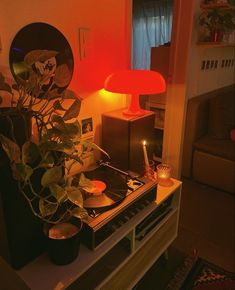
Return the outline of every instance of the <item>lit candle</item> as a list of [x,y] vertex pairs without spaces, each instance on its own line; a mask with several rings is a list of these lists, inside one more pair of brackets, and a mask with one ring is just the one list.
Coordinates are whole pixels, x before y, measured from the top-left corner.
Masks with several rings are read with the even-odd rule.
[[146,141],[143,141],[143,146],[144,160],[146,168],[150,167],[149,166],[149,162],[147,152],[146,145]]

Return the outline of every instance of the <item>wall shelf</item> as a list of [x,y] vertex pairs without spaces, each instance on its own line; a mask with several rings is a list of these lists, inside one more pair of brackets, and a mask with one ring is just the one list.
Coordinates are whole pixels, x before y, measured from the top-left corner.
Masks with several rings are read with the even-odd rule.
[[197,42],[198,47],[199,46],[208,47],[234,47],[235,45],[235,43],[231,43],[219,42]]
[[207,10],[214,9],[218,9],[231,10],[235,10],[235,6],[233,6],[227,3],[220,3],[216,4],[202,4],[200,5],[201,9]]

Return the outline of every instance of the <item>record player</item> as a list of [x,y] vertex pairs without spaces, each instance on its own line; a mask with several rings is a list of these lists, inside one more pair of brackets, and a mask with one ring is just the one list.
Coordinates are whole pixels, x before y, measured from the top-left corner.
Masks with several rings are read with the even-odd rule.
[[94,188],[89,192],[85,192],[84,197],[84,208],[87,209],[89,217],[84,223],[82,237],[83,243],[89,248],[94,250],[98,247],[111,235],[119,228],[128,221],[140,211],[151,203],[156,200],[157,189],[157,182],[153,180],[150,180],[143,176],[134,176],[115,167],[106,162],[100,162],[98,167],[91,171],[84,172],[85,176],[91,180],[94,186]]

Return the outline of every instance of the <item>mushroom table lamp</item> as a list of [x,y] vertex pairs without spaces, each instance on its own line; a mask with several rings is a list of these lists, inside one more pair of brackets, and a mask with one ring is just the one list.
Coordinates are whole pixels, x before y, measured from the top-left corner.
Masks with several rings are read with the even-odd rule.
[[166,90],[166,86],[165,81],[161,74],[155,71],[147,70],[120,70],[109,75],[106,79],[104,85],[104,89],[111,92],[125,94],[130,94],[131,96],[129,106],[126,110],[123,111],[123,114],[131,116],[140,116],[145,114],[145,110],[141,110],[139,103],[139,94],[152,94],[161,93]]

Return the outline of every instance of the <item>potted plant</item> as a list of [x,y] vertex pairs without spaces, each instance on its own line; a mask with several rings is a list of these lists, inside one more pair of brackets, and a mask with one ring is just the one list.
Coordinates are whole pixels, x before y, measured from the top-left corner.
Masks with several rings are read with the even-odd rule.
[[233,31],[235,28],[235,19],[233,14],[228,10],[217,9],[215,8],[216,9],[204,10],[199,17],[199,24],[202,29],[204,29],[202,39],[204,41],[221,42],[225,33],[229,33]]
[[[82,189],[92,186],[91,182],[81,173],[75,176],[70,172],[76,163],[82,164],[82,157],[87,148],[91,147],[100,150],[105,153],[97,144],[82,141],[80,124],[76,119],[79,113],[81,102],[71,90],[59,90],[67,85],[69,77],[67,68],[58,66],[53,72],[42,73],[42,66],[50,59],[57,55],[55,51],[34,50],[26,55],[22,67],[27,74],[27,80],[17,77],[17,83],[10,86],[0,73],[0,91],[10,94],[12,107],[3,110],[0,114],[1,118],[9,121],[10,125],[7,134],[0,132],[0,143],[10,162],[10,167],[14,178],[18,183],[19,190],[27,201],[34,215],[46,223],[45,230],[51,240],[55,240],[57,244],[50,248],[54,251],[57,246],[61,252],[61,245],[57,241],[62,240],[62,249],[66,237],[68,241],[75,240],[76,244],[78,240],[74,238],[81,228],[81,220],[87,216],[83,204]],[[11,116],[24,116],[29,115],[25,128],[28,132],[20,142],[15,137],[14,120]],[[77,249],[65,257],[60,257],[58,253],[52,253],[52,260],[58,264],[66,264],[72,261],[77,255]],[[73,224],[69,224],[74,216],[79,220]],[[30,136],[31,126],[31,120],[34,134]],[[67,109],[63,104],[70,101]],[[37,66],[39,62],[41,66]]]

